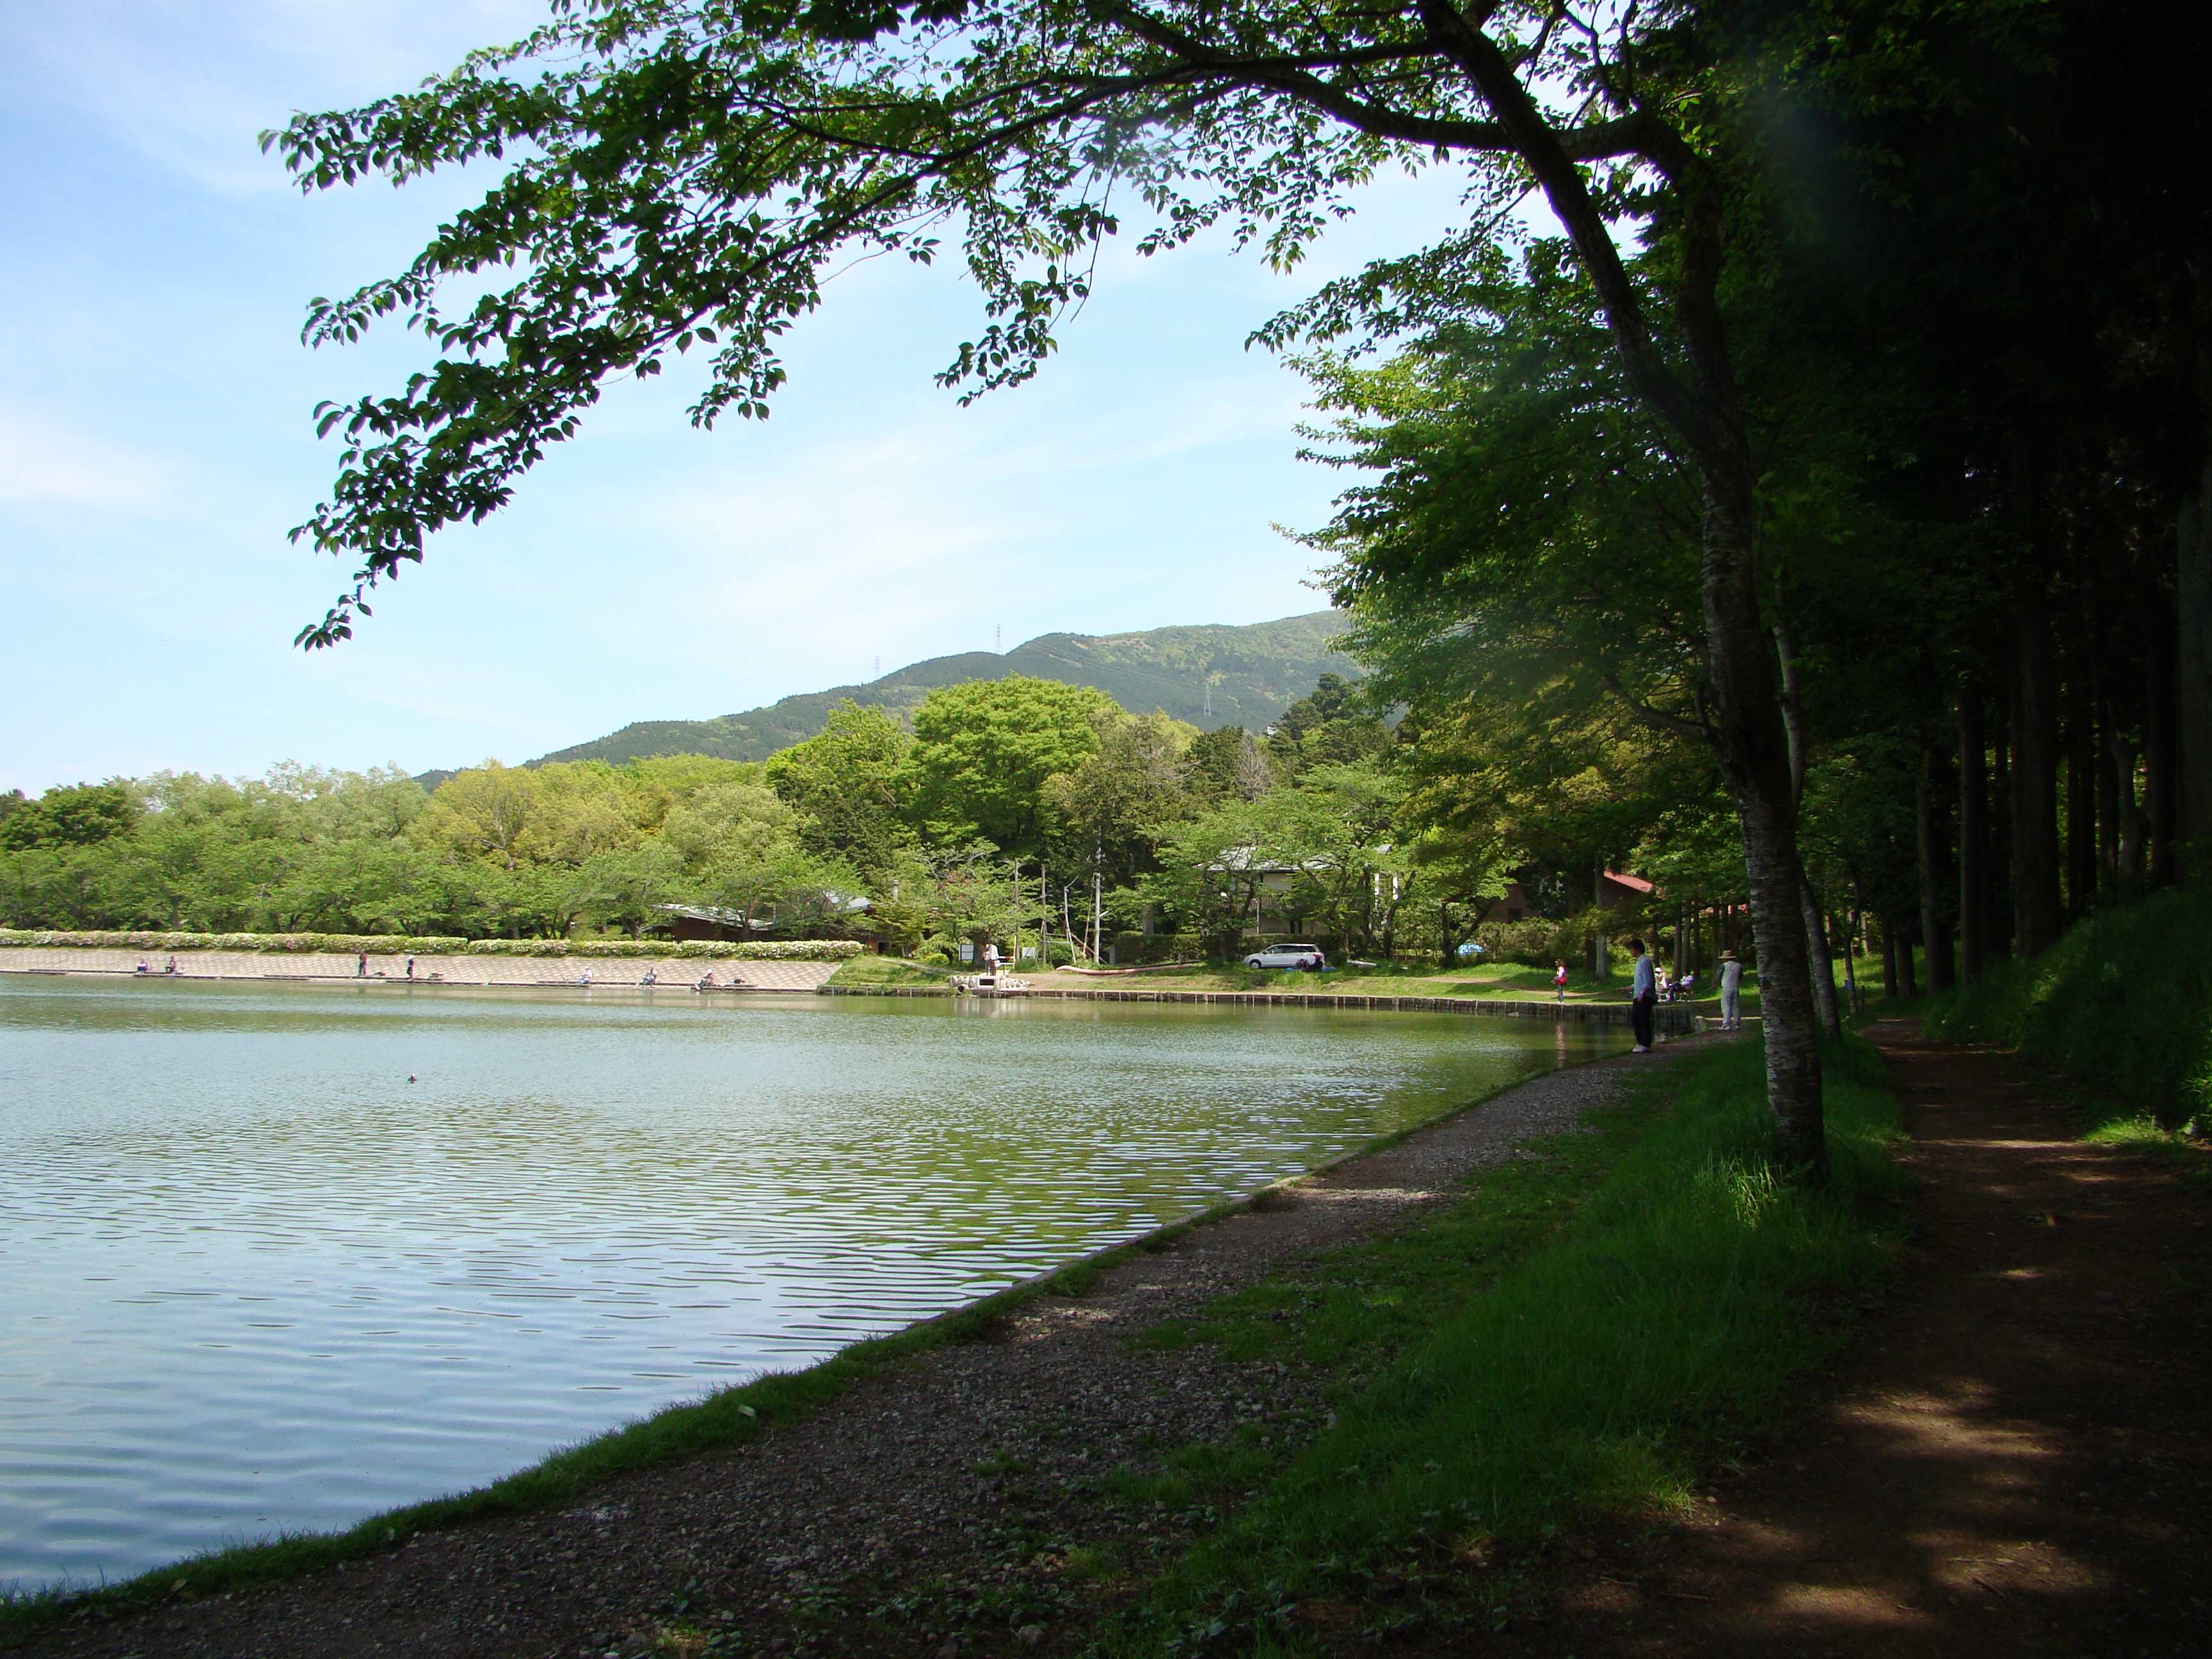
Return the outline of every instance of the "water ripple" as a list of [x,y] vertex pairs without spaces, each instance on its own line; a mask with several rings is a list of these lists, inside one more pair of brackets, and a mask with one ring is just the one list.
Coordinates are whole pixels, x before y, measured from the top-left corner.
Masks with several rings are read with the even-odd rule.
[[997,1004],[981,1016],[931,1000],[788,998],[713,1008],[685,997],[42,981],[0,983],[0,1584],[126,1574],[204,1548],[291,1528],[337,1527],[377,1510],[480,1483],[627,1419],[769,1368],[800,1364],[1313,1163],[1518,1075],[1618,1045],[1610,1035],[1471,1018],[1155,1005]]

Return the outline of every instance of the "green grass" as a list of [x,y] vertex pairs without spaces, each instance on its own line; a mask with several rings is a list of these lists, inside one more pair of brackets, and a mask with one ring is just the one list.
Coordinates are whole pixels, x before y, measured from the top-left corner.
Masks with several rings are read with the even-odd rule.
[[[1237,963],[1220,963],[1146,973],[1124,978],[1079,978],[1079,982],[1107,988],[1171,990],[1275,990],[1334,994],[1449,996],[1505,1000],[1552,1000],[1551,969],[1510,963],[1471,963],[1445,969],[1435,963],[1382,963],[1370,969],[1340,965],[1326,973],[1252,969]],[[1597,982],[1584,969],[1572,969],[1568,988],[1571,1001],[1625,1002],[1628,981],[1625,970]],[[1702,997],[1697,1006],[1708,1013],[1717,1006],[1717,997]]]
[[945,987],[952,970],[920,963],[905,959],[866,955],[846,960],[827,982],[833,986]]
[[1220,1341],[1231,1354],[1299,1359],[1372,1384],[1341,1389],[1335,1421],[1300,1448],[1270,1458],[1249,1431],[1232,1447],[1188,1451],[1157,1477],[1156,1503],[1249,1500],[1153,1586],[1142,1607],[1108,1637],[1108,1653],[1197,1652],[1222,1639],[1264,1653],[1301,1650],[1288,1610],[1303,1602],[1353,1604],[1380,1629],[1405,1616],[1489,1617],[1508,1578],[1459,1571],[1492,1547],[1527,1547],[1558,1528],[1600,1514],[1650,1516],[1686,1504],[1697,1474],[1742,1440],[1784,1430],[1802,1411],[1804,1380],[1831,1358],[1893,1256],[1897,1110],[1871,1048],[1850,1039],[1832,1055],[1828,1097],[1833,1182],[1817,1193],[1776,1181],[1761,1157],[1768,1133],[1757,1046],[1736,1044],[1650,1074],[1629,1107],[1597,1116],[1595,1135],[1545,1142],[1542,1162],[1486,1172],[1468,1202],[1434,1225],[1346,1250],[1304,1275],[1285,1275],[1149,1340]]
[[1979,984],[1931,1001],[1925,1029],[1946,1039],[2000,1044],[2087,1085],[2100,1097],[2084,1105],[2093,1129],[2147,1121],[2154,1130],[2172,1131],[2212,1119],[2212,955],[2205,943],[2212,927],[2212,890],[2169,891],[2081,921],[2039,957],[1992,963]]

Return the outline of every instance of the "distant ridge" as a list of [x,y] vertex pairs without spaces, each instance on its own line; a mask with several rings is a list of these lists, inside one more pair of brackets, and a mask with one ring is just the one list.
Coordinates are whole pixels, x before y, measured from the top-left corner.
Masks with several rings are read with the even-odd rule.
[[1206,730],[1228,726],[1265,726],[1291,702],[1309,693],[1322,672],[1357,678],[1360,669],[1334,647],[1348,620],[1340,612],[1325,611],[1259,624],[1170,627],[1108,637],[1048,633],[1003,653],[972,652],[915,662],[869,683],[786,697],[769,706],[704,720],[641,720],[600,738],[548,754],[530,764],[597,759],[614,763],[670,754],[693,752],[752,762],[817,734],[842,698],[902,714],[915,708],[931,689],[1017,673],[1101,689],[1133,714],[1159,710]]

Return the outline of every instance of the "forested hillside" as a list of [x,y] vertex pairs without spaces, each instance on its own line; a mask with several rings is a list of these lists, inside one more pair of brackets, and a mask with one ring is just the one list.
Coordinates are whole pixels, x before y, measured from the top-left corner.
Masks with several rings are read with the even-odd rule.
[[1159,712],[1206,731],[1235,724],[1260,728],[1326,672],[1354,678],[1358,668],[1335,647],[1346,620],[1340,612],[1323,611],[1248,626],[1185,626],[1107,637],[1050,633],[1004,653],[967,653],[912,663],[870,683],[788,696],[769,706],[709,720],[637,721],[601,738],[550,753],[543,761],[602,760],[616,763],[655,756],[690,753],[755,762],[820,732],[830,711],[844,699],[909,716],[932,689],[1015,674],[1100,690],[1132,714]]

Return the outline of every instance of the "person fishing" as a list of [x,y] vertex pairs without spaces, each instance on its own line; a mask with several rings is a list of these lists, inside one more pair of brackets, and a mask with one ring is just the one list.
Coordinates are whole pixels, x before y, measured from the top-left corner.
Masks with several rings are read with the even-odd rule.
[[1634,958],[1631,1006],[1631,1016],[1635,1041],[1632,1052],[1640,1054],[1651,1052],[1654,1042],[1655,1006],[1656,1000],[1656,966],[1641,938],[1631,938],[1628,944]]

